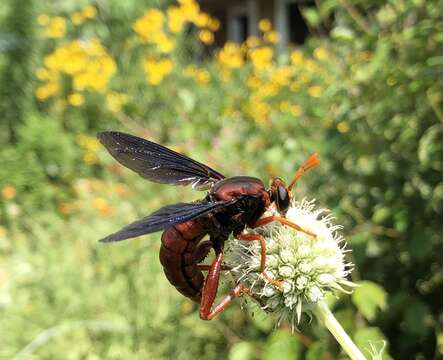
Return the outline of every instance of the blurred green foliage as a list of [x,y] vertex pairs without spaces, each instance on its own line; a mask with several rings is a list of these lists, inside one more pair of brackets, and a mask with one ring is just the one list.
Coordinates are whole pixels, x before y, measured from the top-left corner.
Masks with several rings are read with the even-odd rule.
[[[193,191],[151,184],[118,167],[93,139],[97,130],[118,129],[153,139],[208,163],[226,175],[249,174],[265,179],[277,174],[288,180],[309,152],[318,151],[323,163],[314,173],[306,175],[295,194],[316,198],[336,215],[352,250],[350,260],[356,264],[352,279],[362,285],[351,297],[331,300],[338,319],[370,356],[370,343],[379,350],[386,341],[385,358],[437,359],[443,356],[443,316],[441,306],[443,284],[443,101],[443,21],[440,0],[362,1],[329,0],[303,12],[312,27],[322,22],[331,27],[328,37],[312,36],[307,44],[293,52],[272,53],[269,61],[264,51],[255,54],[224,48],[229,56],[200,56],[215,50],[196,40],[200,33],[197,18],[189,22],[184,33],[173,34],[177,47],[166,54],[137,38],[132,26],[148,7],[168,8],[169,1],[109,1],[92,4],[97,14],[82,15],[87,2],[60,1],[51,7],[32,0],[20,1],[9,0],[0,4],[0,165],[0,344],[0,358],[36,358],[271,359],[283,357],[305,359],[340,358],[340,349],[323,328],[306,320],[294,337],[283,323],[279,331],[257,307],[241,299],[215,320],[206,323],[198,319],[197,305],[183,298],[167,283],[158,260],[159,233],[113,246],[100,245],[95,240],[168,203],[202,197]],[[99,39],[98,51],[107,62],[109,79],[102,89],[76,89],[74,77],[60,69],[41,93],[46,58],[57,49],[91,38]],[[278,83],[279,70],[293,77],[291,85]],[[45,26],[44,13],[66,19]],[[166,73],[156,85],[147,68]],[[260,65],[271,69],[271,79],[258,77]],[[86,69],[91,68],[92,54],[85,51]],[[220,292],[225,294],[232,285],[227,278]],[[174,65],[168,74],[168,65],[159,61],[166,58]],[[273,44],[259,44],[258,49],[273,48]],[[240,53],[241,66],[232,66]],[[154,59],[154,65],[146,65],[145,59]]]

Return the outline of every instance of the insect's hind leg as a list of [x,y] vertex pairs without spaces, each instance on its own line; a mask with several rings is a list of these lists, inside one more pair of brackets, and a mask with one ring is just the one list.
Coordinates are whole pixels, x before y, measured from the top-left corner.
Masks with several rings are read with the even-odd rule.
[[222,311],[237,297],[243,294],[247,294],[254,297],[249,289],[238,283],[233,290],[225,297],[221,300],[219,304],[212,308],[217,293],[219,282],[220,273],[222,270],[223,252],[219,252],[211,265],[203,286],[200,307],[200,318],[203,320],[210,320],[220,313]]

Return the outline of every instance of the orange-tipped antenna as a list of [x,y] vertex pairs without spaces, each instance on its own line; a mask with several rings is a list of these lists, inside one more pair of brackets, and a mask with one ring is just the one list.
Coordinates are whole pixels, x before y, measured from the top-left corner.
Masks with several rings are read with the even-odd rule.
[[292,191],[291,190],[295,184],[304,173],[308,170],[318,165],[320,162],[319,158],[317,153],[312,153],[309,157],[299,168],[296,172],[294,177],[292,181],[288,187],[288,191]]

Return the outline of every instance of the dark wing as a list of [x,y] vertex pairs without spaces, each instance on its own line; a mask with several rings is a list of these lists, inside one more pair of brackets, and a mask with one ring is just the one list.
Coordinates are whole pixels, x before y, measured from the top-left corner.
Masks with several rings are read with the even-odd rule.
[[202,216],[209,213],[217,211],[224,208],[229,205],[233,204],[235,200],[230,201],[212,202],[179,203],[166,206],[148,216],[134,222],[126,226],[117,232],[110,235],[100,240],[102,242],[108,242],[119,241],[159,231],[170,227]]
[[99,140],[116,160],[126,167],[136,172],[141,176],[151,181],[164,184],[179,185],[187,185],[192,184],[193,188],[203,189],[224,178],[224,176],[207,166],[192,159],[153,142],[131,135],[119,132],[109,131],[96,134]]

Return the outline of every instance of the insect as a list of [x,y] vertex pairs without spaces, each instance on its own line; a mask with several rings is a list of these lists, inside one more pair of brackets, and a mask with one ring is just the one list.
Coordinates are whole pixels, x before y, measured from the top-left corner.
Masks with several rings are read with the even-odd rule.
[[[243,233],[246,228],[252,229],[276,221],[314,237],[315,235],[286,219],[285,215],[290,202],[292,188],[305,171],[317,165],[319,161],[317,154],[312,154],[297,171],[288,187],[281,178],[273,178],[269,189],[265,189],[263,182],[258,178],[246,176],[236,176],[227,178],[210,167],[158,144],[132,135],[113,131],[99,132],[97,137],[110,153],[118,162],[152,182],[173,185],[190,185],[196,189],[208,191],[204,199],[198,201],[168,205],[143,218],[100,240],[102,242],[120,241],[163,230],[161,238],[160,260],[167,278],[178,291],[187,297],[200,303],[200,318],[208,321],[224,310],[233,299],[243,294],[253,295],[247,288],[239,284],[214,307],[221,271],[226,270],[223,265],[224,245],[231,234],[239,240],[260,242],[261,249],[260,270],[263,277],[275,286],[281,287],[281,283],[271,278],[266,272],[266,241],[261,235],[252,233]],[[215,257],[210,266],[201,264],[212,249],[215,253]],[[279,215],[262,216],[273,202]],[[208,240],[202,240],[208,235]],[[202,274],[208,272],[206,277]]]

